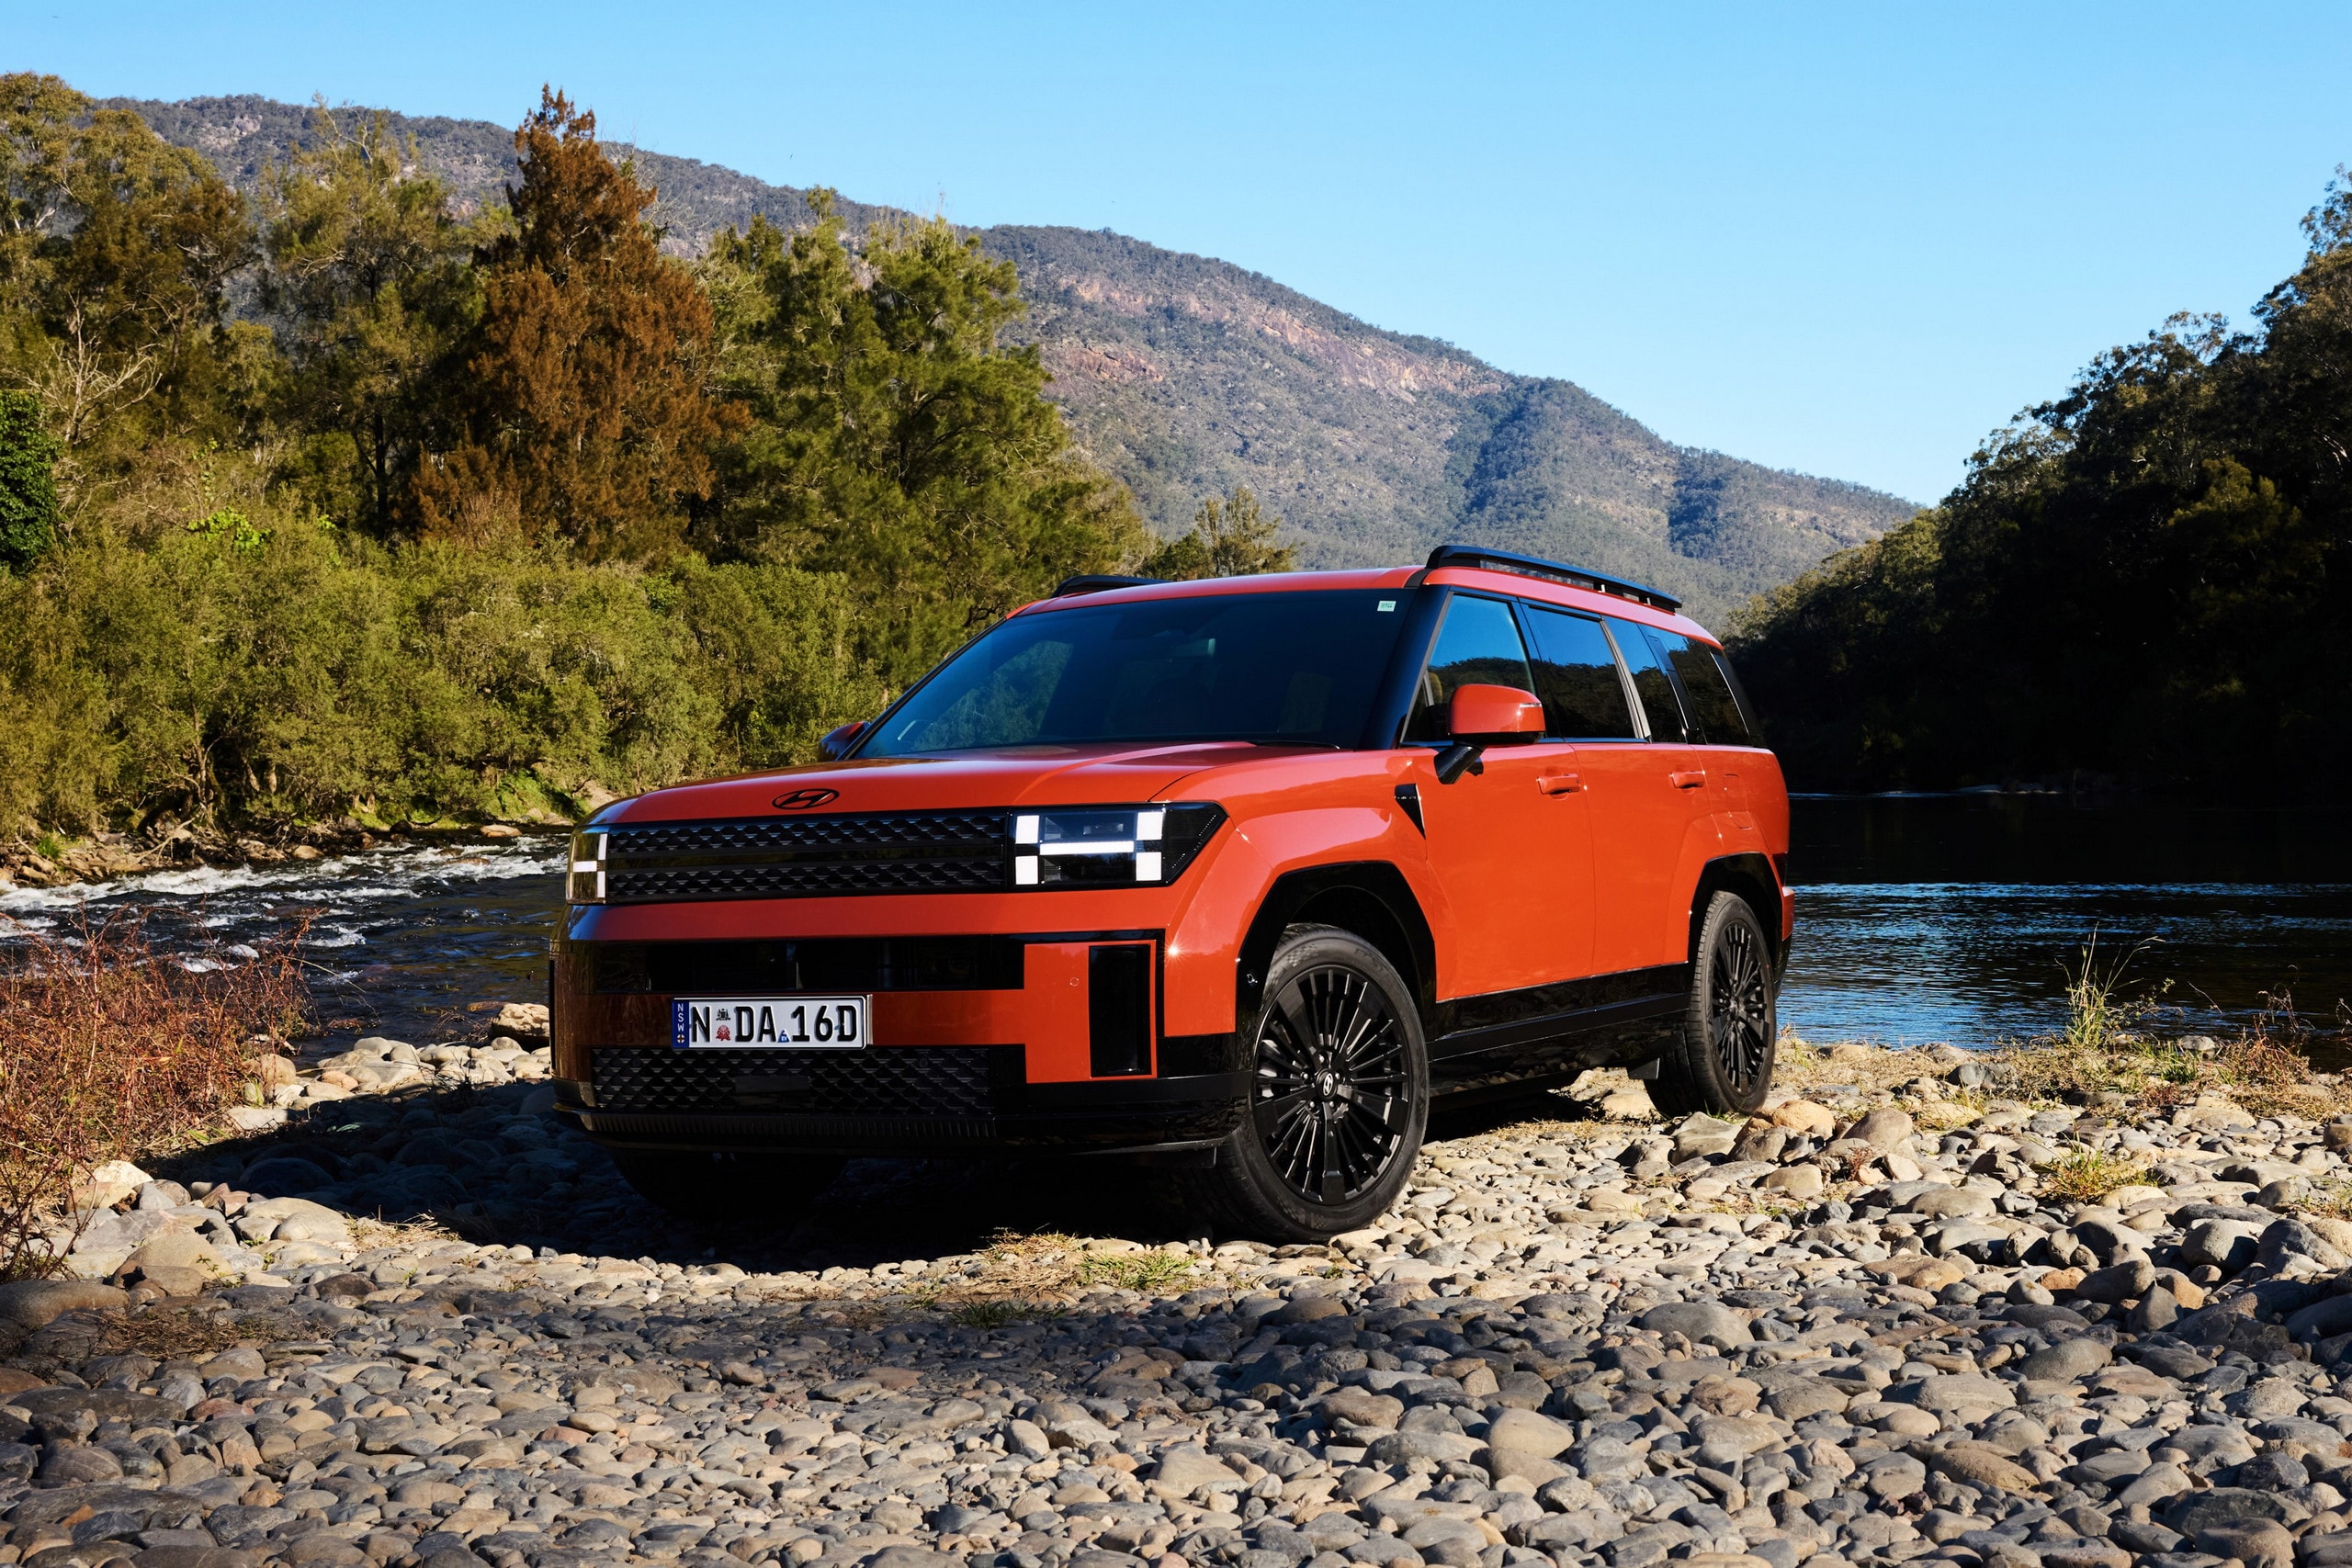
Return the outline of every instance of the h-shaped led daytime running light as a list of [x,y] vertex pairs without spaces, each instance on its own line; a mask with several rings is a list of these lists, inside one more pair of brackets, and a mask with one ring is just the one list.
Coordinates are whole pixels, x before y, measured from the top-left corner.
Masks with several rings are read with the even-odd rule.
[[1015,813],[1012,818],[1012,883],[1015,887],[1102,886],[1164,884],[1178,875],[1223,814],[1215,805],[1185,803],[1170,807],[1084,807]]

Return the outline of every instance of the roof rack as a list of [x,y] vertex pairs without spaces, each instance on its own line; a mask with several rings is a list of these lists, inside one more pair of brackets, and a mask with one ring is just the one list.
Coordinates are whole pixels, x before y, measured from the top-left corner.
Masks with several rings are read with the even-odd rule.
[[1065,578],[1048,597],[1055,598],[1090,593],[1121,588],[1158,584],[1170,580],[1147,576],[1098,574],[1082,574]]
[[1668,612],[1679,610],[1680,600],[1646,585],[1600,574],[1584,568],[1510,552],[1464,545],[1450,544],[1437,547],[1429,556],[1424,571],[1447,567],[1484,570],[1539,579],[1625,598]]

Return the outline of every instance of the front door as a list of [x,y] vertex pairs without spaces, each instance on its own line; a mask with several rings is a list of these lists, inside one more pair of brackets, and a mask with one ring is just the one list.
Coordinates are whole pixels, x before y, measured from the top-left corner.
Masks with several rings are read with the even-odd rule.
[[[1447,1000],[1544,986],[1589,973],[1592,942],[1592,844],[1575,746],[1549,739],[1487,748],[1479,773],[1465,773],[1448,785],[1436,782],[1433,751],[1416,757],[1410,774],[1419,796],[1431,867],[1453,918],[1451,951],[1440,950],[1438,995]],[[1536,690],[1515,617],[1508,601],[1456,592],[1450,601],[1407,728],[1408,741],[1443,742],[1445,706],[1456,687],[1476,682]]]

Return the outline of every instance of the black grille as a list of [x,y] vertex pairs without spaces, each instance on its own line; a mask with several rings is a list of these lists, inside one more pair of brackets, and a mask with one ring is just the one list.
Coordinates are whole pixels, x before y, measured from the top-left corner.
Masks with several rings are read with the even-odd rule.
[[833,1052],[717,1049],[603,1048],[594,1051],[595,1108],[608,1111],[705,1112],[759,1110],[838,1115],[986,1116],[997,1113],[1023,1076],[1020,1046],[943,1046],[885,1048]]
[[1004,817],[997,812],[858,815],[623,826],[611,829],[606,848],[605,895],[608,903],[628,903],[999,890],[1008,886]]

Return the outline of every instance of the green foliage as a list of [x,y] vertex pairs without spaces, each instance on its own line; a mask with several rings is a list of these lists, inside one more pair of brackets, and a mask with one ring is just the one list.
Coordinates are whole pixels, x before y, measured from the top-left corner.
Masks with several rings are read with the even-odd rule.
[[229,278],[252,256],[252,236],[243,197],[219,179],[199,155],[163,143],[133,113],[95,107],[56,78],[18,73],[0,81],[0,368],[9,379],[38,393],[64,447],[66,490],[120,470],[137,441],[187,417],[182,398],[203,388],[210,372]]
[[1108,570],[1145,544],[1127,498],[1075,454],[1058,411],[1042,395],[1047,376],[1034,347],[1001,348],[999,336],[1022,310],[1013,271],[939,220],[876,227],[853,250],[827,192],[816,192],[816,225],[787,236],[762,221],[721,236],[705,270],[719,316],[722,379],[752,420],[748,434],[728,454],[721,492],[697,534],[714,552],[847,572],[868,591],[865,648],[897,682],[911,679],[964,637],[1073,573]]
[[384,547],[311,528],[281,526],[242,540],[233,529],[187,531],[149,549],[108,540],[62,553],[31,576],[0,581],[0,619],[25,631],[0,649],[0,720],[17,743],[0,751],[0,822],[87,822],[105,817],[318,818],[356,809],[386,818],[480,816],[536,800],[650,787],[684,777],[811,761],[823,730],[878,707],[884,690],[851,651],[855,608],[843,581],[775,565],[683,563],[668,570],[566,562],[537,551],[484,552],[439,543]]
[[39,399],[24,391],[0,391],[0,570],[22,570],[49,549],[55,536],[59,511],[53,468],[62,445],[44,428]]
[[2259,332],[2231,336],[2211,319],[2176,318],[2143,341],[2103,355],[2064,397],[2032,410],[1976,454],[1965,482],[1936,509],[1762,599],[1747,615],[1733,651],[1801,788],[1939,786],[2094,772],[2160,784],[2195,782],[2268,798],[2329,785],[2352,743],[2342,724],[2343,693],[2352,685],[2352,647],[2339,634],[2352,602],[2345,552],[2352,538],[2352,380],[2341,368],[2352,353],[2352,187],[2340,178],[2304,224],[2312,247],[2301,268],[2262,301]]
[[[202,159],[46,76],[0,76],[0,373],[23,389],[0,397],[0,835],[186,818],[236,823],[350,815],[364,821],[574,813],[606,794],[812,759],[824,731],[873,712],[956,639],[1074,571],[1117,565],[1144,542],[1123,493],[1073,452],[1035,352],[996,342],[1020,307],[1012,273],[936,222],[869,236],[854,255],[834,220],[790,240],[761,226],[699,272],[667,254],[646,215],[656,194],[596,141],[594,119],[551,91],[512,140],[522,171],[504,208],[466,222],[380,117],[346,125],[322,108],[282,159],[244,171],[260,194],[258,224]],[[228,318],[231,281],[252,314]]]
[[1226,498],[1212,496],[1204,500],[1195,513],[1192,532],[1155,547],[1138,570],[1144,574],[1180,581],[1293,570],[1295,551],[1275,542],[1282,519],[1263,514],[1256,497],[1246,486],[1237,486]]
[[322,106],[313,113],[310,137],[263,175],[266,255],[260,292],[288,363],[274,389],[278,416],[305,441],[305,457],[332,475],[362,527],[389,537],[434,430],[435,378],[479,303],[464,260],[473,234],[448,213],[446,188],[431,175],[413,172],[416,145],[394,141],[381,114],[347,130]]

